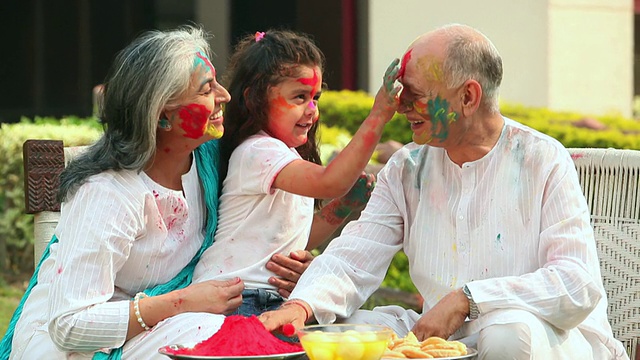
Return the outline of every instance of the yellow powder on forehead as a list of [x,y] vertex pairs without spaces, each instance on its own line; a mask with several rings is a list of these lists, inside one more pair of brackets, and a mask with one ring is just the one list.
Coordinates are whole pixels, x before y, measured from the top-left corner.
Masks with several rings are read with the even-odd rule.
[[440,60],[433,56],[423,56],[418,58],[416,62],[416,66],[420,75],[427,80],[432,81],[437,81],[439,82],[444,80],[444,74],[442,70],[442,66]]

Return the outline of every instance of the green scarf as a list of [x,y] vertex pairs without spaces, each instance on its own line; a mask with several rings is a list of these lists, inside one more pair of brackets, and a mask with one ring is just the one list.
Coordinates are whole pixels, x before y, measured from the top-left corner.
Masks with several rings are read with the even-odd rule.
[[[191,283],[194,269],[202,254],[213,242],[213,237],[217,224],[217,213],[219,198],[219,176],[217,167],[219,163],[219,145],[217,140],[212,140],[198,147],[194,153],[199,176],[203,189],[207,213],[206,234],[201,248],[187,265],[172,279],[166,283],[157,285],[143,291],[149,296],[161,295],[175,290],[184,288]],[[50,246],[59,240],[53,236],[36,268],[27,288],[19,304],[10,321],[7,331],[0,344],[0,360],[7,360],[11,352],[12,342],[15,326],[22,312],[23,306],[31,291],[36,284],[39,270],[41,265],[50,254]],[[122,358],[122,348],[112,349],[109,354],[102,352],[95,352],[93,360],[117,360]]]

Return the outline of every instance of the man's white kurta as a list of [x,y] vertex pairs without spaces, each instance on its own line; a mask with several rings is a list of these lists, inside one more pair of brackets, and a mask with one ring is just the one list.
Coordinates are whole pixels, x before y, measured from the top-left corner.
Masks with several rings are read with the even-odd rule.
[[483,159],[457,166],[442,148],[410,144],[395,153],[379,174],[378,183],[360,219],[347,225],[341,236],[335,239],[321,256],[314,260],[290,297],[303,299],[311,305],[319,323],[333,322],[336,317],[348,317],[378,288],[395,253],[403,248],[409,259],[411,278],[424,299],[423,311],[427,311],[448,293],[467,284],[483,316],[478,321],[468,322],[462,332],[472,334],[492,323],[511,320],[490,315],[491,310],[514,308],[528,311],[560,329],[579,328],[582,332],[591,333],[614,354],[623,351],[621,343],[614,339],[606,314],[607,302],[601,278],[589,211],[578,181],[576,170],[567,150],[556,140],[507,118],[496,146]]

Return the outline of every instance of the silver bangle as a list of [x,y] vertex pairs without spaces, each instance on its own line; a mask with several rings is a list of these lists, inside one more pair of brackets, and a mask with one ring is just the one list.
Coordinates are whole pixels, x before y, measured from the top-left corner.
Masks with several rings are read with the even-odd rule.
[[139,301],[140,299],[148,297],[145,293],[141,292],[140,292],[135,295],[134,300],[134,312],[136,316],[137,320],[140,325],[145,331],[149,331],[150,327],[146,325],[146,324],[142,318],[140,312],[139,305]]

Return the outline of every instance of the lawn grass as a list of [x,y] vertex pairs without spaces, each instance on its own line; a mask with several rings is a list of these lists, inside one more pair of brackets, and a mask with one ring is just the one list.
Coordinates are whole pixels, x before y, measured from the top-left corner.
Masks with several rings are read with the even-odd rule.
[[4,284],[0,280],[0,333],[3,337],[6,332],[9,323],[14,311],[17,307],[19,303],[24,291],[24,287],[20,285],[8,285]]

